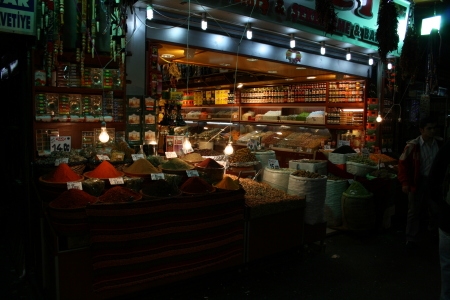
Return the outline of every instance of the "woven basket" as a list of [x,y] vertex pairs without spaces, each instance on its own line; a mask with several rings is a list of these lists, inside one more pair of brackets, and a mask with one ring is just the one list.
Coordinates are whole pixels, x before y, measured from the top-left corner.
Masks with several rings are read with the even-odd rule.
[[349,161],[346,163],[346,171],[351,174],[358,176],[364,177],[369,173],[377,169],[377,167],[357,163]]

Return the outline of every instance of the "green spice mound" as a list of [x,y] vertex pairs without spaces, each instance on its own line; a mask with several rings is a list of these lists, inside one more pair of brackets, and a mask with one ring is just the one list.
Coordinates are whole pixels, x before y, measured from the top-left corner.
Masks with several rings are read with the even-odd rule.
[[169,160],[161,165],[162,169],[169,170],[189,170],[194,168],[195,167],[191,165],[179,158],[173,158]]
[[349,187],[343,194],[347,196],[356,197],[368,197],[372,196],[372,193],[371,193],[365,189],[363,185],[360,182],[354,181],[353,182]]

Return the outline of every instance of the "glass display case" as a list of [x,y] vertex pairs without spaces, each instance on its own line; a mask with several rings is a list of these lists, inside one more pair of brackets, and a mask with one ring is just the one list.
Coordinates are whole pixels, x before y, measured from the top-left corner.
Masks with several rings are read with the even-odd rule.
[[312,126],[263,124],[240,124],[240,135],[236,142],[239,145],[246,145],[249,140],[253,139],[257,139],[263,148],[283,151],[302,152],[312,152],[318,149],[331,139],[331,134],[327,128],[319,128]]
[[236,121],[240,118],[238,117],[239,112],[238,107],[228,107],[182,107],[182,115],[185,120],[198,120],[219,121]]
[[240,121],[261,122],[273,122],[291,124],[312,124],[325,125],[325,106],[282,106],[284,107],[276,106],[240,106]]

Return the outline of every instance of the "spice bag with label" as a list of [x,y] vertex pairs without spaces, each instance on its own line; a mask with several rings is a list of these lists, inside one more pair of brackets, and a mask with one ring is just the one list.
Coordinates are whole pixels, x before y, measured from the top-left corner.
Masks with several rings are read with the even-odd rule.
[[373,194],[367,190],[361,183],[354,181],[346,191],[342,195],[341,201],[342,205],[342,214],[343,226],[345,229],[358,231],[374,229],[376,222],[376,215]]
[[305,198],[306,202],[305,213],[305,224],[313,225],[325,222],[324,211],[324,207],[326,195],[326,189],[327,177],[320,174],[302,170],[299,170],[292,173],[289,178],[288,189],[287,193],[291,195],[297,195]]

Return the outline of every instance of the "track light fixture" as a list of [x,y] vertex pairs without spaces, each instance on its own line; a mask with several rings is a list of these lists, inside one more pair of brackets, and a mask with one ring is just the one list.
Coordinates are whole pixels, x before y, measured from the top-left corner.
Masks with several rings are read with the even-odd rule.
[[290,48],[295,48],[296,44],[295,37],[294,39],[294,34],[292,34],[294,33],[290,34]]
[[207,28],[207,23],[206,14],[204,13],[202,13],[201,28],[204,30],[208,29]]
[[149,4],[148,6],[147,4],[146,15],[147,20],[152,20],[153,18],[153,10],[152,5]]
[[247,29],[246,33],[247,39],[251,40],[252,38],[252,30],[251,23],[247,23]]
[[372,55],[373,54],[369,54],[369,58],[368,63],[371,67],[372,66],[374,62]]
[[324,42],[321,42],[321,46],[320,51],[321,55],[325,55],[326,51],[325,44]]
[[351,55],[349,47],[348,49],[347,47],[346,60],[349,61],[351,60]]

